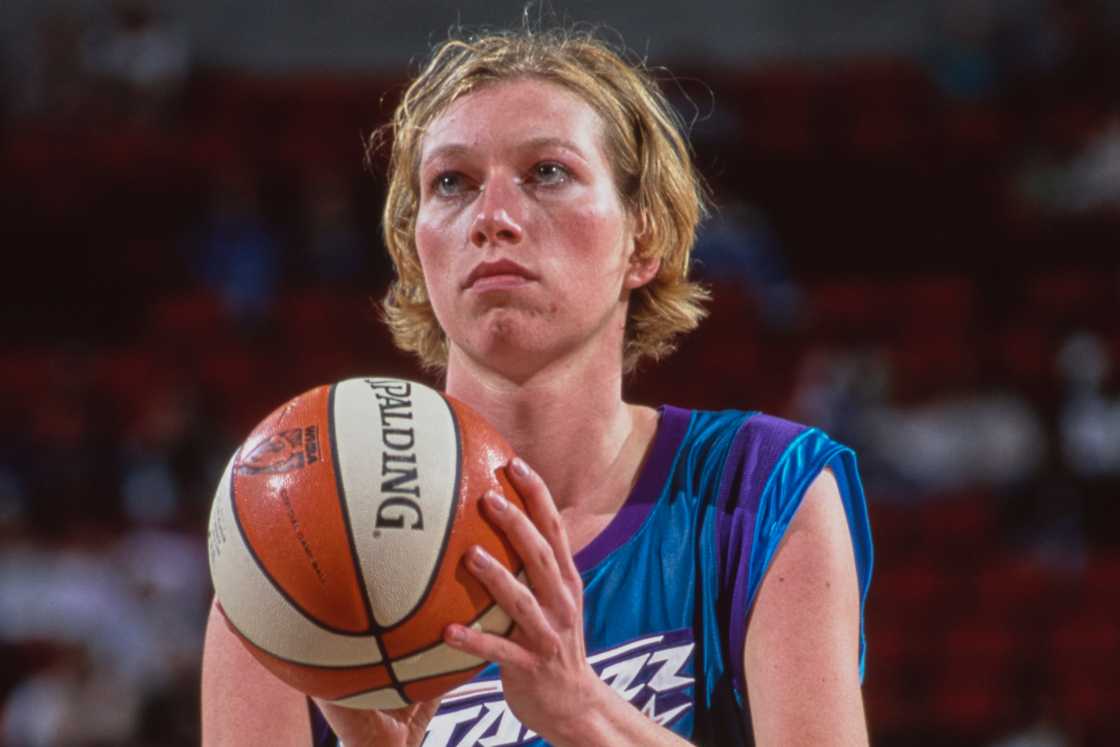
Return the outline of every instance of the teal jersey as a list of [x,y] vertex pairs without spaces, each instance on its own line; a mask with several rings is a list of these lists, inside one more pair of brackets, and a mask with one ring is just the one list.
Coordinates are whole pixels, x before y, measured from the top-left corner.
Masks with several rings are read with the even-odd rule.
[[[861,634],[858,665],[862,678],[864,662],[862,609],[871,578],[872,547],[865,500],[853,452],[818,430],[760,413],[736,411],[689,411],[665,405],[661,410],[657,434],[629,498],[605,530],[574,557],[584,583],[585,637],[591,666],[617,693],[655,721],[699,745],[751,745],[743,656],[748,616],[765,572],[810,483],[825,468],[831,468],[838,482],[852,541],[860,590]],[[520,723],[503,699],[498,668],[492,664],[471,681],[447,694],[429,727],[424,747],[456,747],[547,744]],[[336,743],[320,714],[312,708],[316,745]]]

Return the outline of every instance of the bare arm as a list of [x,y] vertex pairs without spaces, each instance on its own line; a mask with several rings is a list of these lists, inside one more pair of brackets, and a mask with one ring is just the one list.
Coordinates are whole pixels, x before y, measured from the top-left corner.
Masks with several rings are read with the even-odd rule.
[[744,656],[749,705],[757,745],[800,745],[851,747],[869,744],[858,673],[860,606],[856,567],[847,522],[835,477],[826,469],[810,486],[763,580],[748,627]]
[[232,747],[236,745],[268,745],[278,747],[308,747],[311,743],[310,721],[306,697],[278,680],[254,659],[228,628],[220,612],[212,606],[206,633],[202,672],[202,747]]
[[[267,745],[271,747],[309,747],[313,743],[307,697],[277,679],[252,656],[230,630],[216,606],[212,606],[207,630],[203,660],[202,683],[202,747],[229,747],[244,745]],[[414,747],[423,741],[426,727],[439,705],[439,699],[390,710],[356,710],[318,701],[318,706],[334,732],[350,747]]]

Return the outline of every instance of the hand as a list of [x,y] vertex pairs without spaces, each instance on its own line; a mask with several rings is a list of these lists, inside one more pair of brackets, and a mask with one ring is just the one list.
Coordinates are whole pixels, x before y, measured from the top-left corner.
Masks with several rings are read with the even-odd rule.
[[418,747],[424,739],[427,726],[439,707],[439,698],[413,704],[399,709],[377,710],[362,710],[349,708],[317,700],[317,704],[335,733],[345,747]]
[[499,606],[513,619],[516,628],[508,639],[456,624],[448,625],[444,638],[450,646],[499,664],[507,705],[523,724],[553,743],[571,740],[574,735],[561,732],[585,723],[609,691],[588,663],[583,628],[583,588],[561,519],[545,483],[517,457],[508,469],[513,485],[523,498],[528,515],[496,493],[488,493],[483,500],[487,517],[509,540],[525,564],[528,586],[476,545],[467,556],[466,567],[490,592]]

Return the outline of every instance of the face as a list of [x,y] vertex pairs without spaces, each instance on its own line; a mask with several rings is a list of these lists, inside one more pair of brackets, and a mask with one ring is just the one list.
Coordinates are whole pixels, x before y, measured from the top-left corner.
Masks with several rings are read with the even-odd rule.
[[634,221],[619,199],[605,147],[601,117],[579,96],[556,84],[523,78],[490,86],[457,100],[429,126],[422,145],[419,172],[421,194],[416,226],[416,245],[433,309],[451,344],[449,367],[465,356],[473,362],[514,375],[526,375],[564,356],[579,354],[620,362],[628,292],[653,278],[657,264],[635,262]]

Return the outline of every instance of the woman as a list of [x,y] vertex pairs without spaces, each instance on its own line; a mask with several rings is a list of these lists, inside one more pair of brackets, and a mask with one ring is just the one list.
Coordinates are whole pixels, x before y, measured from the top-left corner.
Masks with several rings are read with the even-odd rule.
[[[702,208],[702,192],[675,120],[651,78],[588,35],[521,32],[445,43],[407,92],[395,116],[384,234],[399,275],[384,304],[397,343],[446,375],[446,391],[476,408],[505,435],[521,458],[510,465],[527,514],[488,496],[486,514],[527,560],[527,586],[477,551],[467,565],[517,623],[509,640],[453,625],[444,632],[448,644],[494,662],[475,682],[442,699],[386,713],[309,704],[258,666],[212,615],[203,671],[203,727],[205,744],[307,745],[321,712],[346,746],[440,744],[668,745],[683,744],[840,745],[867,744],[861,697],[862,605],[869,580],[871,551],[863,497],[851,452],[812,429],[750,412],[709,413],[631,405],[622,399],[622,377],[642,359],[669,353],[674,337],[697,326],[705,293],[687,280],[688,256]],[[335,742],[322,723],[315,741]]]

